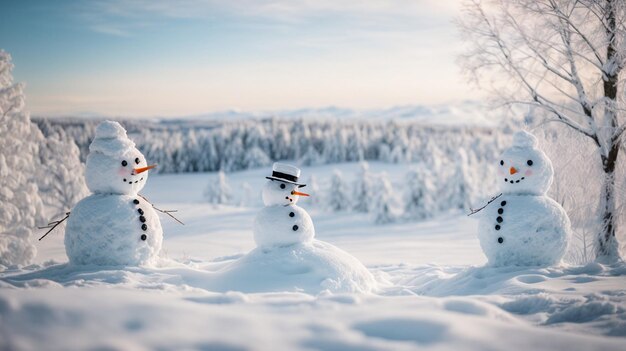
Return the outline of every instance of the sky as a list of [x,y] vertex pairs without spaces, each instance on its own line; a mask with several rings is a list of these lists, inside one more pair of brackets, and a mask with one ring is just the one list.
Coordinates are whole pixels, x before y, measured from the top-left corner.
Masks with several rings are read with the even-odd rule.
[[0,48],[12,54],[15,80],[26,84],[27,107],[34,116],[186,116],[229,110],[257,111],[334,106],[359,109],[368,109],[417,104],[432,105],[472,99],[476,94],[466,82],[455,62],[462,44],[453,21],[458,14],[459,0],[256,0],[191,0],[169,1],[159,0],[35,1],[4,0],[0,14]]

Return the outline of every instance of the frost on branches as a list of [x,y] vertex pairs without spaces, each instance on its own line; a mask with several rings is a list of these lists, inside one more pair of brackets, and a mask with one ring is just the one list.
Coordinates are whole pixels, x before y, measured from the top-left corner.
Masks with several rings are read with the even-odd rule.
[[35,257],[36,249],[32,241],[32,231],[42,212],[42,202],[39,196],[35,178],[37,171],[35,167],[38,150],[38,144],[43,138],[36,126],[30,122],[29,114],[24,111],[24,97],[22,84],[13,84],[11,56],[4,51],[0,50],[0,180],[1,185],[0,192],[0,266],[21,265],[27,264]]
[[359,171],[353,185],[354,188],[353,193],[353,209],[358,212],[362,212],[364,213],[368,212],[371,200],[372,190],[372,178],[369,171],[369,166],[367,162],[361,162]]
[[391,183],[388,178],[387,174],[383,172],[377,179],[377,181],[373,199],[372,212],[375,224],[384,224],[394,222],[397,218],[395,207],[396,201]]
[[80,161],[80,153],[78,148],[71,138],[62,130],[53,131],[47,128],[40,127],[46,137],[39,149],[39,163],[43,165],[39,169],[38,185],[40,195],[46,207],[46,218],[51,219],[58,219],[71,209],[76,203],[89,194],[84,178],[84,166]]
[[436,213],[437,209],[436,203],[434,197],[437,191],[426,168],[422,167],[416,167],[409,170],[405,177],[405,185],[404,214],[406,218],[413,219],[424,219],[429,217]]
[[330,210],[335,211],[340,211],[349,209],[351,200],[347,184],[342,173],[338,170],[334,170],[331,179],[330,183],[330,187],[327,196],[328,206]]

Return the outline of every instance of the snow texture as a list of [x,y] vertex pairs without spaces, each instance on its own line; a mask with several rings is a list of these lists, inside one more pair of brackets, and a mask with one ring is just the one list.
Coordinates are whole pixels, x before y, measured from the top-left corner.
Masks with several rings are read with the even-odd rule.
[[112,157],[121,157],[126,153],[135,147],[135,143],[130,140],[127,136],[126,130],[117,122],[111,121],[104,121],[98,125],[95,132],[95,136],[89,148],[91,153],[100,153]]
[[[65,237],[65,243],[66,253],[71,263],[85,265],[139,265],[152,264],[161,249],[163,234],[159,218],[151,205],[139,196],[99,194],[94,194],[78,202],[72,211],[68,220]],[[140,203],[135,205],[135,199]],[[145,240],[141,239],[145,234]]]
[[257,248],[218,272],[218,275],[214,278],[212,288],[218,291],[267,292],[298,291],[310,294],[318,294],[324,291],[339,293],[345,292],[364,293],[374,291],[377,285],[375,279],[365,266],[350,254],[330,244],[313,239],[306,242],[283,246],[277,246],[270,248]]
[[514,265],[529,266],[545,266],[558,264],[565,254],[571,235],[570,222],[566,212],[559,204],[545,195],[552,181],[553,171],[551,162],[543,152],[537,149],[537,142],[534,136],[526,132],[517,132],[514,137],[513,146],[502,154],[498,172],[504,185],[502,187],[503,195],[487,206],[480,214],[479,234],[480,244],[491,265],[498,266]]
[[24,100],[23,85],[13,83],[11,55],[0,49],[0,271],[4,266],[23,265],[30,263],[36,255],[36,248],[33,243],[32,232],[43,213],[42,199],[39,195],[36,176],[38,171],[36,167],[39,144],[43,142],[43,137],[35,125],[31,123],[29,114],[24,110]]
[[312,220],[308,213],[303,209],[296,205],[273,205],[264,207],[255,218],[253,230],[255,243],[259,247],[269,247],[286,246],[298,243],[304,243],[311,242],[315,235],[315,231]]

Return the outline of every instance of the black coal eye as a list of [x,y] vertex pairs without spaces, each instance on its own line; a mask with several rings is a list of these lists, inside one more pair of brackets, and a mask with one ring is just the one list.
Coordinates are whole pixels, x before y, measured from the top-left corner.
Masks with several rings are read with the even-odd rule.
[[126,160],[123,160],[121,164],[122,164],[122,166],[126,167],[128,164]]
[[528,160],[527,163],[528,166],[532,166],[533,165],[533,161],[532,160]]
[[280,188],[283,189],[287,188],[286,187],[286,185],[284,184],[280,184]]
[[502,166],[504,165],[504,161],[502,159],[500,162],[501,167]]
[[140,163],[140,159],[138,158],[136,158],[135,161],[136,164],[139,164]]

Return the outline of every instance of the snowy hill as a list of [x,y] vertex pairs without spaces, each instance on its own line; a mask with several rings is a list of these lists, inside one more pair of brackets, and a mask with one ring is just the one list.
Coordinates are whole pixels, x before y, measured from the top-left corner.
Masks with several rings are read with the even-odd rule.
[[234,109],[203,114],[180,117],[157,118],[161,121],[184,121],[188,122],[215,121],[227,121],[253,119],[278,118],[299,119],[348,120],[356,119],[365,120],[403,120],[426,125],[442,125],[457,126],[461,125],[488,126],[494,126],[498,119],[483,104],[476,101],[462,101],[448,104],[430,105],[404,105],[378,109],[355,109],[333,106],[284,110],[256,111],[246,111],[238,109]]

